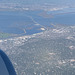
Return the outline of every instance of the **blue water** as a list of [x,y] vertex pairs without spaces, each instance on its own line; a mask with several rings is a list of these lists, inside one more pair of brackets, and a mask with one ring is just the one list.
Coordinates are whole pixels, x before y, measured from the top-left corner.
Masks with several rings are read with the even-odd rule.
[[18,33],[16,34],[20,33],[24,33],[23,32],[20,28],[19,30],[19,25],[17,27],[16,24],[18,24],[21,22],[25,22],[23,21],[28,22],[33,22],[27,17],[22,16],[18,16],[14,15],[16,16],[12,15],[0,15],[0,29],[2,32],[11,33],[16,33],[14,34]]
[[[39,30],[40,26],[36,26],[34,25],[35,23],[31,20],[32,19],[26,16],[30,16],[29,13],[25,12],[16,12],[18,11],[13,12],[3,11],[5,12],[0,12],[0,31],[6,33],[19,34],[24,34],[24,30],[25,28],[26,32],[25,34],[28,35],[41,32],[41,30]],[[37,12],[34,12],[32,15],[35,13],[37,14]],[[29,28],[33,28],[31,29],[29,31]],[[30,13],[31,15],[31,12]]]
[[[42,27],[45,27],[46,28],[50,27],[51,29],[52,25],[50,25],[51,23],[56,24],[64,25],[62,24],[69,25],[75,25],[75,13],[73,12],[74,13],[69,13],[64,10],[62,10],[66,12],[64,13],[63,14],[58,11],[56,11],[56,14],[53,13],[53,18],[47,18],[37,15],[39,14],[44,11],[19,11],[21,12],[17,11],[0,11],[0,32],[8,33],[13,34],[22,34],[29,35],[42,32],[43,31],[39,29]],[[35,22],[34,24],[33,20],[38,23],[39,24],[41,24],[39,26],[35,25]],[[49,15],[53,12],[48,12],[50,13],[47,15]],[[31,17],[30,19],[31,16],[33,19],[32,21]],[[24,31],[25,29],[26,33]],[[66,10],[68,10],[69,12],[69,9]],[[71,9],[72,10],[71,8],[70,11]]]
[[51,19],[52,23],[60,24],[71,25],[69,26],[74,25],[75,25],[75,13],[65,13],[67,14],[63,14],[55,15],[53,19]]
[[75,8],[65,8],[60,10],[54,11],[48,11],[47,14],[49,15],[53,15],[53,19],[52,17],[51,22],[55,24],[59,24],[64,25],[62,24],[67,25],[75,25]]

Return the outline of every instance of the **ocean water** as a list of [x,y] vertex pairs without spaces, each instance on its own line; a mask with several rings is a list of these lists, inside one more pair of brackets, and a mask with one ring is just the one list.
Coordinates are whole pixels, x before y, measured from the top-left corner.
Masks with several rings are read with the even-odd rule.
[[[43,30],[40,29],[43,28],[46,30],[47,28],[51,28],[54,27],[50,24],[54,24],[67,25],[75,25],[75,14],[73,10],[74,9],[66,9],[58,11],[57,11],[53,13],[53,11],[50,11],[46,13],[49,15],[53,15],[53,17],[51,18],[46,18],[39,15],[41,12],[45,12],[40,10],[41,11],[0,11],[0,32],[14,34],[20,34],[29,35],[42,32]],[[67,10],[69,11],[66,11]],[[73,11],[70,11],[71,10]]]
[[[17,11],[13,12],[6,11],[2,12],[0,10],[0,31],[6,33],[15,34],[26,34],[26,35],[38,33],[42,31],[41,29],[40,31],[41,26],[36,26],[34,22],[32,20],[30,16],[28,16],[27,12],[15,12]],[[38,12],[33,12],[36,13]],[[30,11],[30,13],[31,13],[31,12]],[[33,14],[32,13],[32,15],[33,15]],[[27,33],[25,33],[25,32],[26,32]]]
[[53,19],[52,18],[52,23],[63,25],[69,25],[67,26],[75,25],[75,13],[64,13],[66,14],[61,14],[55,15]]

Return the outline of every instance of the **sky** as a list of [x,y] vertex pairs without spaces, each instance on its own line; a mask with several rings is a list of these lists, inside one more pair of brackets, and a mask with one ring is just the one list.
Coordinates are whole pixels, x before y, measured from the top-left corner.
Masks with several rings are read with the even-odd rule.
[[74,3],[75,1],[73,0],[0,0],[0,2],[4,2],[9,3],[7,2],[14,3],[23,3],[27,4],[40,3],[61,3],[59,4],[64,3]]
[[68,6],[72,5],[70,6],[75,6],[75,0],[0,0],[0,3],[10,3],[8,4],[13,3],[17,4],[15,3],[22,5],[36,5],[40,4],[41,5],[48,4],[52,4],[61,6],[65,6],[70,5]]

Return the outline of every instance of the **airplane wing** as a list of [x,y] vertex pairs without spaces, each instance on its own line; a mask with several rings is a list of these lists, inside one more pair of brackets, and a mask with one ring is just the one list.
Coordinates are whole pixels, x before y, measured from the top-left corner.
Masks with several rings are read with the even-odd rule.
[[16,73],[13,66],[11,62],[5,53],[1,50],[0,51],[0,75],[16,75]]

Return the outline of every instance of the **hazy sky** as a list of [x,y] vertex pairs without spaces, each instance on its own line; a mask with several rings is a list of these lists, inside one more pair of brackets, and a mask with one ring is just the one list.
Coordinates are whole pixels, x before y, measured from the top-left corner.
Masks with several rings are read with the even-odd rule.
[[42,4],[46,3],[53,4],[70,4],[75,3],[75,0],[0,0],[0,2],[15,3],[19,3],[28,4]]

